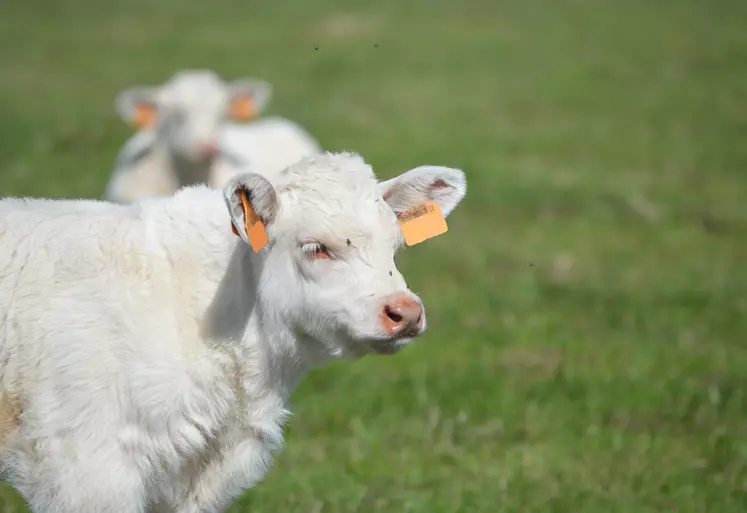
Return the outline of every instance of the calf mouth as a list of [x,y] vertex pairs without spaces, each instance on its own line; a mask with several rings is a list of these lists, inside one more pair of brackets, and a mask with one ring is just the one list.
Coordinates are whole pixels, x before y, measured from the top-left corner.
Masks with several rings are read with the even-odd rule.
[[406,347],[412,344],[415,338],[419,337],[421,333],[413,334],[404,332],[393,337],[382,339],[369,340],[369,345],[373,353],[379,355],[392,355],[396,354]]

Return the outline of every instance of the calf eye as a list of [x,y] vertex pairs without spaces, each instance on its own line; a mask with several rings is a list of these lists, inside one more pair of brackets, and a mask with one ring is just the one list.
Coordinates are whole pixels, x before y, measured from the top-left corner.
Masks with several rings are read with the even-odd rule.
[[317,243],[307,243],[302,246],[302,250],[305,256],[310,259],[314,260],[319,259],[329,259],[330,257],[327,248],[323,244]]

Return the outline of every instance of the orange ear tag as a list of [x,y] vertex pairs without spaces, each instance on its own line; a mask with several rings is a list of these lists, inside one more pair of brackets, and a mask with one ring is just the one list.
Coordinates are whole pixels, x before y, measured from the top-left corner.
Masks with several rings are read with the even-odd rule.
[[399,220],[401,228],[405,241],[408,246],[412,246],[419,243],[447,232],[448,229],[446,221],[438,205],[430,203],[425,204],[410,210],[400,215]]
[[251,97],[241,96],[232,101],[231,112],[231,116],[238,120],[248,120],[253,118],[256,116],[257,112],[255,103]]
[[[262,221],[256,213],[246,195],[246,191],[241,191],[241,198],[244,210],[245,218],[245,228],[251,245],[255,253],[258,252],[268,244],[269,238]],[[232,223],[232,230],[235,235],[240,236],[235,226]]]
[[154,125],[156,121],[156,111],[153,106],[145,104],[139,104],[136,108],[133,123],[136,128],[141,129]]

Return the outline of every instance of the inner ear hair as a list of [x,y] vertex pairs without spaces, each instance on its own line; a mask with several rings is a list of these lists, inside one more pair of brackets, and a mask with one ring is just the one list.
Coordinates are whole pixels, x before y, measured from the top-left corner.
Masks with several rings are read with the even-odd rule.
[[254,203],[252,190],[242,185],[236,189],[234,193],[241,203],[244,213],[245,222],[247,226],[253,225],[257,219],[261,220],[263,224],[267,224],[267,220],[263,217],[257,209]]
[[252,183],[242,183],[236,189],[235,194],[239,194],[241,190],[246,196],[248,202],[265,225],[268,225],[274,221],[277,209],[277,198],[275,190],[270,184],[260,177],[256,176]]

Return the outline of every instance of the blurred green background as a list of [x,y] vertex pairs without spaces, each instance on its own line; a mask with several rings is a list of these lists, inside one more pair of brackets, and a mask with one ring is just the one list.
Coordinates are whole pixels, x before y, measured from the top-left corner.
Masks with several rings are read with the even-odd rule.
[[[384,179],[422,163],[462,167],[468,176],[468,196],[449,220],[450,233],[405,251],[399,266],[429,310],[429,335],[398,356],[330,366],[313,373],[293,397],[294,416],[287,430],[287,447],[267,479],[237,502],[230,512],[559,512],[563,513],[744,512],[747,506],[747,2],[734,0],[463,0],[287,1],[6,0],[0,3],[0,195],[100,198],[117,152],[131,132],[116,116],[112,101],[119,91],[132,85],[161,83],[181,68],[210,67],[227,79],[254,75],[275,85],[270,111],[301,123],[329,150],[353,150],[363,155]],[[15,493],[0,488],[0,512],[25,511]]]

